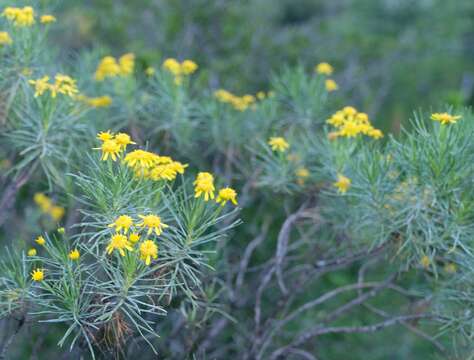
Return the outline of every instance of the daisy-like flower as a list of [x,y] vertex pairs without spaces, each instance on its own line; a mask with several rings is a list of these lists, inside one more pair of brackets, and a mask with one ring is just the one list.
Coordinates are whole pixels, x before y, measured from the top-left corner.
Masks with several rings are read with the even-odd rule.
[[68,255],[69,259],[73,261],[75,261],[79,259],[80,257],[80,252],[76,249],[73,250],[72,249]]
[[34,241],[39,245],[44,246],[46,242],[43,236],[38,236],[38,238]]
[[14,42],[13,41],[10,36],[8,32],[2,31],[0,33],[0,45],[10,45]]
[[216,202],[221,204],[221,206],[223,206],[229,201],[231,201],[233,205],[238,205],[236,197],[237,197],[237,192],[233,189],[229,187],[225,187],[227,188],[220,189],[217,197]]
[[330,75],[332,74],[334,69],[333,68],[330,64],[326,62],[323,62],[316,65],[315,70],[316,73],[324,75]]
[[195,186],[195,198],[199,198],[200,196],[204,194],[204,200],[207,201],[210,199],[214,199],[214,193],[215,189],[214,184],[214,179],[213,175],[207,172],[200,172],[197,176],[195,181],[193,183]]
[[114,134],[110,132],[110,130],[105,131],[107,132],[101,132],[97,134],[97,139],[102,141],[104,142],[108,140],[113,140],[114,138]]
[[427,269],[430,266],[431,262],[430,258],[426,255],[424,255],[420,260],[420,264],[421,264],[423,268]]
[[271,137],[268,142],[268,143],[273,151],[277,151],[282,152],[286,151],[289,147],[289,145],[287,141],[282,137]]
[[333,185],[337,188],[339,192],[343,194],[347,192],[347,191],[351,185],[351,180],[343,175],[342,174],[338,174],[338,178],[336,182],[333,183]]
[[57,222],[61,220],[65,213],[65,209],[63,207],[54,205],[56,206],[52,206],[50,210],[50,215],[53,219],[53,220]]
[[114,140],[107,140],[102,143],[102,144],[100,148],[94,148],[102,150],[102,155],[101,160],[106,161],[109,157],[110,156],[113,161],[116,161],[118,156],[120,152],[120,145]]
[[133,226],[133,220],[130,216],[126,215],[121,215],[112,223],[107,226],[110,227],[115,227],[115,232],[119,232],[123,229],[126,235],[128,231],[131,226]]
[[192,74],[193,73],[197,70],[198,66],[196,63],[191,60],[184,60],[181,64],[181,70],[183,74],[188,75]]
[[136,243],[140,240],[140,235],[137,233],[131,233],[129,237],[129,240],[133,243],[135,244]]
[[156,215],[151,214],[147,215],[139,215],[139,216],[142,220],[142,222],[137,225],[146,228],[148,228],[147,234],[149,235],[154,231],[157,236],[158,236],[162,233],[164,228],[168,228],[169,226],[161,221],[161,217],[160,217]]
[[181,74],[181,66],[179,62],[175,59],[173,58],[169,58],[164,61],[162,67],[174,75],[177,76]]
[[33,281],[38,282],[42,281],[44,278],[44,269],[38,269],[40,268],[33,270],[31,274],[31,277]]
[[431,119],[435,121],[438,121],[443,125],[449,124],[456,123],[458,119],[462,118],[460,117],[462,116],[458,115],[455,116],[445,112],[446,113],[434,113],[431,115]]
[[120,146],[121,150],[126,150],[127,145],[132,144],[136,144],[136,143],[132,141],[129,135],[125,133],[120,133],[116,134],[114,139],[116,143]]
[[34,248],[30,248],[27,253],[28,256],[36,256],[37,254],[37,250]]
[[133,251],[133,249],[126,236],[121,234],[116,234],[112,236],[112,237],[109,244],[106,249],[107,253],[110,254],[115,250],[118,250],[121,256],[125,256],[125,250]]
[[153,240],[145,240],[140,246],[139,251],[140,249],[140,256],[141,260],[144,260],[146,265],[150,265],[151,259],[157,259],[158,255],[158,247]]
[[137,167],[146,169],[152,167],[156,163],[158,159],[158,155],[150,152],[138,149],[130,152],[125,156],[124,161],[129,167]]
[[45,14],[40,17],[40,23],[44,24],[48,24],[51,23],[56,22],[56,17],[54,16],[49,14]]
[[132,53],[127,53],[120,57],[118,62],[120,69],[120,74],[123,76],[129,75],[133,73],[134,69],[135,61],[135,55]]
[[328,92],[332,92],[338,90],[338,84],[332,79],[326,79],[325,82],[325,87]]

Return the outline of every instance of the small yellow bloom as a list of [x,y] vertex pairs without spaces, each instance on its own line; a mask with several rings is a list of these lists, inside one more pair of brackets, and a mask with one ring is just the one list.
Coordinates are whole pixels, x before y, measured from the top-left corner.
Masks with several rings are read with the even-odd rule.
[[86,97],[83,98],[84,102],[90,106],[95,108],[106,107],[110,106],[112,103],[112,99],[110,96],[104,95],[106,96],[94,97],[90,98]]
[[13,22],[14,26],[19,27],[27,27],[32,26],[35,22],[34,16],[35,16],[33,8],[29,6],[22,7],[24,8],[9,7],[5,8],[1,15],[2,16],[7,18],[8,20]]
[[156,215],[148,214],[150,215],[139,215],[139,216],[142,220],[142,222],[137,226],[148,228],[148,230],[147,234],[149,235],[154,231],[158,237],[161,233],[162,233],[164,228],[170,227],[166,224],[162,223],[161,219],[162,218]]
[[53,205],[53,203],[50,198],[49,198],[45,195],[42,193],[35,193],[34,198],[35,203],[39,206],[42,212],[47,213],[48,213]]
[[37,254],[37,250],[34,248],[30,248],[27,253],[28,256],[36,256]]
[[175,59],[173,58],[169,58],[164,61],[162,67],[174,75],[177,76],[181,74],[181,66],[179,62]]
[[101,148],[102,152],[102,155],[101,160],[106,161],[110,154],[111,160],[116,161],[121,149],[120,145],[114,140],[107,140],[102,143],[100,150]]
[[310,174],[308,169],[304,167],[301,167],[296,170],[296,176],[303,179],[309,177]]
[[231,201],[233,205],[238,205],[236,197],[237,197],[237,194],[235,190],[229,187],[225,187],[227,188],[220,189],[217,197],[216,202],[221,204],[221,206],[223,206],[229,201]]
[[114,77],[118,76],[121,72],[122,70],[120,66],[117,62],[115,58],[111,56],[105,56],[100,62],[96,70],[94,77],[96,81],[103,81],[105,78],[110,77]]
[[111,224],[108,225],[108,227],[115,227],[115,232],[119,232],[123,229],[125,234],[127,233],[131,226],[133,226],[133,220],[130,216],[126,215],[121,215]]
[[43,24],[47,24],[51,23],[56,22],[56,17],[52,15],[48,14],[44,15],[43,14],[40,18],[40,22]]
[[44,269],[36,269],[32,271],[31,276],[33,281],[38,282],[42,281],[44,278]]
[[145,71],[145,74],[150,77],[152,76],[156,73],[156,69],[153,67],[147,67]]
[[153,240],[145,240],[140,246],[140,256],[142,260],[144,260],[146,265],[150,264],[152,258],[157,260],[158,252],[158,247]]
[[147,169],[151,167],[158,162],[159,156],[156,154],[146,151],[139,149],[130,152],[125,156],[124,161],[128,166],[134,168],[143,169],[143,168]]
[[332,79],[326,79],[325,82],[325,87],[328,92],[332,92],[338,90],[338,84]]
[[208,172],[199,172],[196,179],[193,183],[195,186],[195,198],[199,198],[200,196],[204,194],[204,200],[207,201],[210,199],[214,199],[214,193],[215,189],[214,184],[214,179],[213,175]]
[[327,75],[331,75],[333,72],[333,68],[330,64],[326,62],[323,62],[316,65],[315,70],[318,74]]
[[112,237],[109,244],[106,249],[107,253],[111,254],[115,249],[118,250],[121,256],[125,256],[125,249],[130,251],[134,251],[126,236],[121,234],[116,234],[112,236]]
[[136,143],[132,141],[129,135],[125,133],[119,133],[117,134],[116,134],[114,139],[116,143],[120,146],[121,150],[125,150],[127,146],[127,145],[132,144],[136,144]]
[[120,75],[125,76],[132,74],[134,70],[135,60],[135,55],[132,53],[127,53],[120,57],[119,59]]
[[136,243],[140,240],[140,235],[137,233],[131,233],[129,237],[129,240],[133,243],[135,244]]
[[286,140],[282,137],[271,137],[268,142],[268,143],[273,151],[277,151],[282,152],[286,151],[289,147],[289,145]]
[[445,112],[446,113],[434,113],[431,115],[431,119],[435,121],[438,121],[443,125],[454,123],[456,123],[459,118],[460,120],[461,116],[460,115],[454,116],[450,114]]
[[76,249],[73,250],[72,249],[68,255],[69,259],[73,261],[75,261],[79,259],[80,257],[80,252]]
[[2,31],[0,33],[0,45],[10,45],[14,42],[13,41],[10,36],[8,32]]
[[34,241],[38,244],[42,246],[44,246],[46,242],[44,238],[45,237],[39,236],[38,237],[38,238]]
[[420,264],[421,264],[423,268],[427,269],[431,264],[431,259],[426,255],[424,255],[420,260]]
[[50,210],[50,214],[54,221],[58,222],[59,221],[62,219],[65,213],[65,209],[63,207],[59,206],[53,206]]
[[181,64],[181,69],[183,74],[188,75],[192,74],[193,73],[198,69],[198,65],[194,62],[191,60],[184,60]]
[[343,194],[347,192],[347,191],[351,185],[351,180],[343,175],[342,174],[338,174],[338,176],[337,181],[332,184],[337,188],[338,188],[338,191]]
[[98,139],[104,142],[105,141],[109,140],[113,140],[114,136],[115,135],[111,133],[109,129],[108,131],[104,132],[101,132],[97,134],[97,139]]

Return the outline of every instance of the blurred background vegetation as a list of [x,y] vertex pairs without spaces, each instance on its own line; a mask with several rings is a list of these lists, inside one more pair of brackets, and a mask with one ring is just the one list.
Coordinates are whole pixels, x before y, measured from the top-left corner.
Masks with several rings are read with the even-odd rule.
[[91,0],[58,2],[56,12],[63,15],[54,37],[64,48],[79,51],[101,47],[116,54],[131,51],[137,54],[139,62],[143,67],[160,64],[163,57],[192,58],[199,64],[203,87],[224,87],[236,93],[266,91],[272,73],[286,66],[301,64],[311,70],[316,63],[327,61],[335,66],[341,97],[367,112],[378,127],[396,134],[415,109],[449,103],[455,105],[472,105],[474,78],[474,2],[470,0],[277,0]]

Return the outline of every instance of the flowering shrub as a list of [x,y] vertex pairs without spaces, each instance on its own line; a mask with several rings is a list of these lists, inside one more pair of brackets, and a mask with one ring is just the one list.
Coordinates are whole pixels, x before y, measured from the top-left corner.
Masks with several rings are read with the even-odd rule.
[[[203,89],[195,85],[202,67],[188,59],[165,58],[161,64],[139,65],[139,54],[126,53],[117,57],[97,51],[79,56],[70,67],[46,50],[48,29],[55,25],[56,17],[28,6],[3,8],[0,35],[2,101],[6,102],[1,127],[0,154],[8,159],[4,189],[0,198],[0,224],[5,229],[1,236],[7,245],[0,262],[0,314],[19,323],[2,349],[20,358],[25,354],[9,346],[23,327],[52,330],[50,336],[63,348],[50,354],[66,351],[92,358],[125,358],[140,354],[165,358],[236,358],[259,359],[312,358],[319,354],[346,358],[352,342],[362,339],[359,334],[387,330],[396,325],[421,338],[440,355],[472,356],[474,331],[473,274],[473,195],[472,190],[474,117],[469,109],[446,108],[437,113],[415,113],[411,129],[398,138],[384,135],[370,116],[348,105],[341,108],[334,66],[322,61],[311,72],[299,66],[274,75],[270,88],[240,96],[226,89]],[[341,339],[330,334],[350,334],[337,351]],[[14,219],[19,224],[15,230],[6,225]]]

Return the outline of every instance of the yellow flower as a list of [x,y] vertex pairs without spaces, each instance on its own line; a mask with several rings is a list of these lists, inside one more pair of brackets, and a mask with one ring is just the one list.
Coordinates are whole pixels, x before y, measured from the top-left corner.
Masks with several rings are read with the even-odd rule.
[[221,204],[221,206],[223,206],[229,201],[231,201],[233,205],[238,205],[237,200],[236,201],[237,194],[235,190],[229,187],[225,187],[227,188],[220,189],[217,197],[216,202]]
[[100,62],[97,68],[94,76],[96,81],[102,81],[107,77],[114,77],[118,76],[121,72],[122,70],[120,66],[117,62],[115,58],[111,56],[105,56]]
[[129,167],[134,167],[138,166],[140,168],[149,168],[153,166],[157,161],[159,157],[155,154],[150,152],[138,149],[130,152],[125,156],[124,161]]
[[53,219],[53,220],[57,222],[61,220],[65,213],[65,209],[63,207],[59,206],[53,206],[50,210],[50,214]]
[[342,174],[338,174],[338,176],[337,181],[332,184],[337,188],[338,188],[338,191],[343,194],[347,192],[347,191],[351,185],[351,180],[343,175]]
[[2,11],[2,16],[7,18],[8,20],[13,21],[14,26],[21,27],[27,27],[32,26],[35,22],[34,16],[34,12],[33,7],[27,6],[22,8],[10,7],[5,8],[3,12]]
[[108,140],[113,140],[114,136],[110,131],[111,130],[109,130],[105,132],[101,132],[97,134],[97,139],[98,139],[104,142]]
[[162,67],[174,75],[177,76],[181,74],[181,66],[179,62],[175,59],[173,58],[169,58],[164,61]]
[[125,133],[119,133],[117,134],[116,134],[114,139],[117,144],[119,145],[121,150],[125,150],[127,146],[127,145],[132,144],[136,144],[136,143],[132,141],[129,135]]
[[13,42],[8,32],[2,31],[0,33],[0,45],[11,45]]
[[97,108],[102,107],[107,107],[111,105],[112,103],[112,98],[109,96],[99,96],[101,97],[97,97],[89,98],[85,97],[84,100],[89,106]]
[[73,261],[75,261],[79,259],[80,257],[80,252],[76,249],[73,250],[72,249],[68,255],[69,259]]
[[129,75],[133,73],[134,69],[135,59],[135,55],[132,53],[127,53],[120,57],[119,60],[120,74],[123,76]]
[[286,151],[289,147],[289,145],[286,140],[282,137],[271,137],[268,142],[268,143],[273,151],[277,151],[282,152]]
[[126,215],[121,215],[111,224],[108,225],[108,227],[115,227],[115,231],[118,232],[122,230],[123,229],[125,234],[127,233],[131,226],[133,226],[133,220],[130,216]]
[[38,282],[42,281],[44,278],[44,269],[36,269],[32,271],[31,276],[33,281]]
[[102,155],[101,160],[106,161],[110,155],[111,159],[116,162],[117,157],[119,154],[121,149],[119,144],[114,140],[107,140],[102,143],[100,150],[101,148],[102,152]]
[[431,119],[435,121],[439,121],[440,123],[444,125],[454,123],[456,123],[459,118],[460,120],[461,116],[460,115],[454,116],[450,114],[445,112],[446,113],[434,113],[431,115]]
[[261,91],[259,91],[258,93],[257,91],[256,97],[260,100],[261,100],[265,99],[266,95],[265,92]]
[[157,260],[158,252],[158,246],[151,240],[145,240],[140,246],[140,256],[142,260],[144,260],[146,265],[150,264],[152,258]]
[[296,170],[296,176],[303,179],[309,177],[310,174],[308,169],[304,168],[305,167],[301,167]]
[[43,24],[47,24],[51,23],[56,22],[56,17],[52,15],[48,14],[44,15],[43,14],[40,18],[40,22]]
[[38,237],[38,238],[34,241],[38,244],[42,246],[44,246],[46,242],[44,238],[45,237],[39,236]]
[[76,84],[76,80],[75,80],[68,76],[63,74],[56,74],[55,79],[55,83],[53,86],[54,90],[62,94],[64,94],[70,97],[74,97],[78,92],[77,86]]
[[149,235],[154,231],[158,237],[161,233],[162,233],[164,228],[168,228],[169,226],[163,223],[162,222],[160,217],[159,216],[150,214],[151,215],[139,215],[139,216],[142,220],[142,222],[137,225],[145,228],[149,228],[147,234]]
[[[150,172],[150,178],[155,181],[164,180],[171,181],[175,179],[178,173],[183,174],[184,170],[187,166],[187,164],[183,164],[179,162],[170,160],[170,163],[161,164],[154,167]],[[160,157],[161,159],[165,157]]]
[[446,263],[444,267],[444,271],[448,273],[449,274],[453,274],[457,272],[457,268],[456,264],[452,263]]
[[51,208],[53,205],[52,201],[47,196],[42,193],[35,193],[34,198],[34,202],[40,207],[41,211],[45,213],[49,212]]
[[327,75],[331,75],[333,72],[333,68],[330,64],[326,62],[323,62],[316,65],[315,70],[318,74]]
[[426,255],[424,255],[420,260],[420,264],[421,264],[423,268],[427,269],[430,265],[431,263],[431,259]]
[[351,106],[347,106],[343,108],[342,111],[345,115],[349,116],[353,115],[352,116],[357,114],[357,110],[353,107]]
[[156,73],[156,69],[153,67],[147,67],[145,71],[145,74],[150,77],[152,76]]
[[195,198],[199,198],[204,193],[204,200],[207,201],[210,199],[214,199],[214,193],[215,189],[214,184],[214,179],[213,175],[207,172],[199,172],[196,179],[193,183],[195,186]]
[[133,243],[137,243],[140,239],[140,235],[137,233],[131,233],[129,237],[129,240]]
[[325,87],[328,92],[330,92],[338,90],[338,86],[336,82],[332,79],[326,79],[325,82]]
[[37,254],[37,250],[34,248],[30,248],[27,253],[28,256],[36,256]]
[[49,82],[49,76],[45,76],[36,80],[29,80],[29,83],[35,87],[35,92],[34,97],[37,97],[43,95],[44,93],[45,92],[49,90],[53,90],[52,95],[53,98],[57,95]]
[[375,139],[379,139],[383,137],[383,134],[381,130],[377,129],[370,129],[367,135]]
[[183,74],[188,75],[192,74],[193,73],[197,70],[198,66],[196,63],[190,60],[184,60],[181,64],[181,70]]
[[125,256],[125,251],[124,253],[125,248],[126,250],[133,251],[133,249],[126,236],[121,234],[116,234],[112,236],[112,237],[109,244],[106,249],[107,253],[111,254],[115,249],[118,250],[121,256]]

